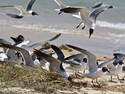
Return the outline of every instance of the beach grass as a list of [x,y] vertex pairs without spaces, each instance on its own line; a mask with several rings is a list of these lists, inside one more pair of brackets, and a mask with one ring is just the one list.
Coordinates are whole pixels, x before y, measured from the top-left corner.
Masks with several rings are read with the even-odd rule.
[[[28,88],[33,89],[38,92],[41,92],[49,94],[56,91],[58,89],[67,89],[65,88],[70,87],[70,82],[66,79],[54,73],[47,72],[47,71],[42,69],[41,67],[29,68],[28,66],[28,68],[24,66],[17,65],[13,65],[13,66],[0,64],[0,88],[4,88],[15,87]],[[10,93],[0,93],[1,94],[12,94]]]

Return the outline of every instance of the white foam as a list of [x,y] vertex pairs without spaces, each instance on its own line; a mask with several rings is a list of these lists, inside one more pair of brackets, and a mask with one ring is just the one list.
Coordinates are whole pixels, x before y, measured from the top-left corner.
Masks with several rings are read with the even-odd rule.
[[125,30],[125,23],[113,23],[105,21],[97,21],[96,25],[102,27],[104,27],[116,29]]
[[120,34],[113,33],[109,33],[107,34],[113,38],[125,38],[125,34],[118,33]]

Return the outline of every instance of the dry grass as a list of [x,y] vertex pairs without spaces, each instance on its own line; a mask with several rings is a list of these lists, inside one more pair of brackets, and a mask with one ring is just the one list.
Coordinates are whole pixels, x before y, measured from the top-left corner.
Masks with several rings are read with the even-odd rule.
[[7,91],[5,92],[1,91],[1,89],[5,88],[18,87],[22,88],[33,89],[34,91],[39,93],[40,91],[40,94],[57,94],[56,92],[59,90],[66,91],[64,90],[73,91],[78,91],[82,88],[92,88],[93,90],[97,90],[108,91],[106,90],[114,91],[118,91],[125,92],[125,86],[124,84],[119,86],[116,82],[116,85],[110,86],[105,85],[103,88],[93,88],[90,86],[90,82],[89,85],[87,81],[85,82],[84,78],[79,78],[79,79],[72,76],[72,77],[74,81],[73,83],[70,82],[66,79],[54,73],[47,72],[47,71],[42,69],[41,67],[30,68],[24,67],[26,66],[22,66],[15,64],[17,65],[0,64],[0,90],[0,94],[20,94],[16,92]]
[[[13,87],[17,87],[28,88],[33,89],[38,92],[49,92],[49,94],[56,91],[58,89],[64,90],[69,88],[71,87],[71,83],[69,81],[62,77],[54,73],[51,73],[46,71],[39,67],[37,68],[30,68],[30,70],[26,70],[26,68],[24,67],[20,67],[13,65],[14,66],[5,65],[1,64],[3,65],[0,65],[0,88],[3,88],[8,87],[6,88]],[[1,92],[0,94],[2,94]]]
[[59,48],[62,50],[68,50],[70,52],[74,51],[70,48],[64,45],[61,45]]

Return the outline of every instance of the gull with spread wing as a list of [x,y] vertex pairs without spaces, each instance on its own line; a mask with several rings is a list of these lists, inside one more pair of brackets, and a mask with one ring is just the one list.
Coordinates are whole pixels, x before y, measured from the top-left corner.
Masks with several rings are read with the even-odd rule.
[[39,14],[37,13],[33,11],[32,12],[32,7],[36,0],[30,0],[30,1],[26,9],[25,10],[22,6],[18,5],[12,5],[0,6],[0,8],[17,8],[15,9],[19,10],[20,14],[19,15],[17,14],[13,14],[7,13],[7,15],[13,18],[20,19],[24,17],[25,16],[34,16]]

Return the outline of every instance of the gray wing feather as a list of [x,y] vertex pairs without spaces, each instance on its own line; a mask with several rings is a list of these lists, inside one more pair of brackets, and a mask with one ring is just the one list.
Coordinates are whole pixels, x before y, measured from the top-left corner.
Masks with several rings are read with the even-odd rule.
[[30,11],[31,10],[33,5],[36,0],[31,0],[28,5],[26,9],[28,11]]
[[64,3],[63,3],[59,0],[54,0],[60,8],[65,8],[66,7]]
[[61,35],[61,33],[58,34],[50,39],[46,41],[42,42],[38,42],[33,44],[28,47],[30,50],[34,50],[33,49],[46,43],[49,41],[52,41],[60,37]]
[[114,58],[106,61],[105,61],[99,65],[97,66],[100,68],[104,67],[111,63],[112,63],[117,59]]
[[91,20],[95,22],[96,22],[97,16],[105,10],[108,8],[106,7],[101,7],[99,8],[94,10],[90,15]]
[[52,38],[47,41],[52,41],[60,37],[61,35],[61,33],[58,34]]
[[55,51],[57,55],[59,60],[62,61],[63,61],[65,56],[64,55],[60,48],[56,47],[58,46],[52,45],[51,44],[51,48]]
[[65,60],[76,59],[76,58],[81,59],[85,56],[82,54],[76,54],[65,58]]
[[96,57],[95,55],[86,50],[75,46],[70,45],[66,45],[69,47],[81,52],[84,54],[86,54],[88,57],[88,62],[89,68],[89,72],[92,72],[97,70]]
[[0,45],[2,43],[7,44],[11,44],[11,43],[3,39],[0,39]]
[[53,57],[51,56],[36,50],[34,53],[38,56],[43,59],[43,58],[48,62],[50,63],[50,71],[53,72],[57,72],[60,66],[61,62]]

